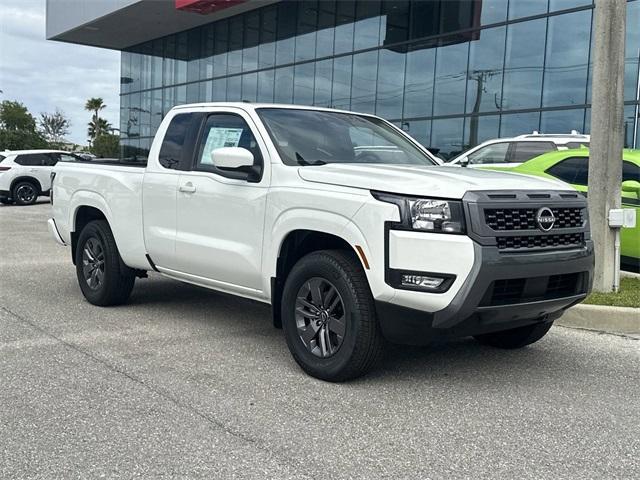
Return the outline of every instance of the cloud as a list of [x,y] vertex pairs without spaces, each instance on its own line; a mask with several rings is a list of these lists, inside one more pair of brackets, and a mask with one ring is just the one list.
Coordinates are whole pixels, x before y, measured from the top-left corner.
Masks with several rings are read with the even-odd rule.
[[83,109],[86,100],[91,97],[102,97],[108,107],[101,114],[115,127],[119,127],[119,108],[120,52],[47,40],[45,36],[45,0],[22,0],[0,8],[0,91],[0,100],[15,100],[24,103],[33,115],[39,117],[40,112],[52,112],[59,108],[72,121],[68,139],[83,146],[87,141],[87,124],[91,114]]

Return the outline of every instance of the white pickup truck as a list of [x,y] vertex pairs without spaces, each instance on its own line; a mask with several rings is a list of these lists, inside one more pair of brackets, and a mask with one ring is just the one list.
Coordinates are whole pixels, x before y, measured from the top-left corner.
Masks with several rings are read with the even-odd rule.
[[70,246],[80,288],[88,301],[101,307],[126,302],[137,278],[152,270],[171,278],[271,304],[274,325],[283,328],[289,349],[300,366],[310,375],[333,382],[353,378],[367,372],[379,357],[385,339],[394,343],[421,344],[438,337],[474,336],[480,342],[502,348],[519,348],[541,339],[564,310],[585,298],[591,286],[593,258],[585,198],[562,183],[519,175],[441,166],[431,154],[403,131],[375,116],[319,108],[239,103],[211,103],[174,107],[162,121],[145,166],[58,163],[53,174],[51,233],[60,244]]

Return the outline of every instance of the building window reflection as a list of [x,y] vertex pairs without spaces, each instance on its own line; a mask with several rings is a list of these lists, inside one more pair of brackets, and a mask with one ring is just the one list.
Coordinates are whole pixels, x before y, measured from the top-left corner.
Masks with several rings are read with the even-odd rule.
[[[179,32],[129,48],[122,53],[120,125],[123,151],[140,153],[152,139],[164,116],[174,106],[189,102],[222,101],[258,101],[324,106],[377,114],[391,121],[445,159],[490,138],[519,135],[537,130],[546,133],[589,132],[590,122],[590,96],[593,6],[591,0],[302,0],[285,0],[183,32]],[[625,54],[625,145],[630,146],[640,130],[636,113],[640,60],[640,0],[627,1],[627,46]]]

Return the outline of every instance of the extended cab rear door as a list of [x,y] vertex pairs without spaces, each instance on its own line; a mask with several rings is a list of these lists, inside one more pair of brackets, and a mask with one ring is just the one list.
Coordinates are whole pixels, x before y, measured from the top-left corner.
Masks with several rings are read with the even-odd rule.
[[[217,288],[251,296],[259,296],[263,288],[261,266],[264,220],[270,173],[266,146],[251,117],[241,109],[221,108],[208,110],[196,146],[192,168],[182,172],[178,181],[176,255],[177,270],[187,275],[186,279],[207,284]],[[259,167],[260,175],[253,178],[243,171],[216,168],[211,158],[211,151],[221,147],[239,147],[247,149],[253,154],[255,166]]]
[[177,189],[180,172],[191,167],[194,148],[204,114],[200,112],[178,112],[168,118],[157,134],[162,140],[159,147],[153,143],[143,181],[143,225],[146,250],[152,262],[159,268],[177,269],[175,250],[177,219]]

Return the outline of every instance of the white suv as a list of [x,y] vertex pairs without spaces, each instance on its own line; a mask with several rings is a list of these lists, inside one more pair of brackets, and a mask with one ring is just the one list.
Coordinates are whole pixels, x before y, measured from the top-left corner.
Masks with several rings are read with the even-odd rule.
[[29,205],[35,203],[38,197],[42,195],[48,195],[51,185],[50,177],[54,166],[59,161],[68,161],[75,162],[84,160],[78,156],[64,151],[48,150],[21,150],[17,151],[6,151],[1,154],[5,158],[0,158],[0,203],[6,204],[15,203],[19,205]]
[[551,151],[584,147],[589,147],[590,136],[572,131],[572,134],[540,134],[536,132],[515,137],[489,140],[459,155],[449,162],[449,165],[456,165],[474,167],[490,166],[495,167],[511,167],[516,166],[538,156]]

